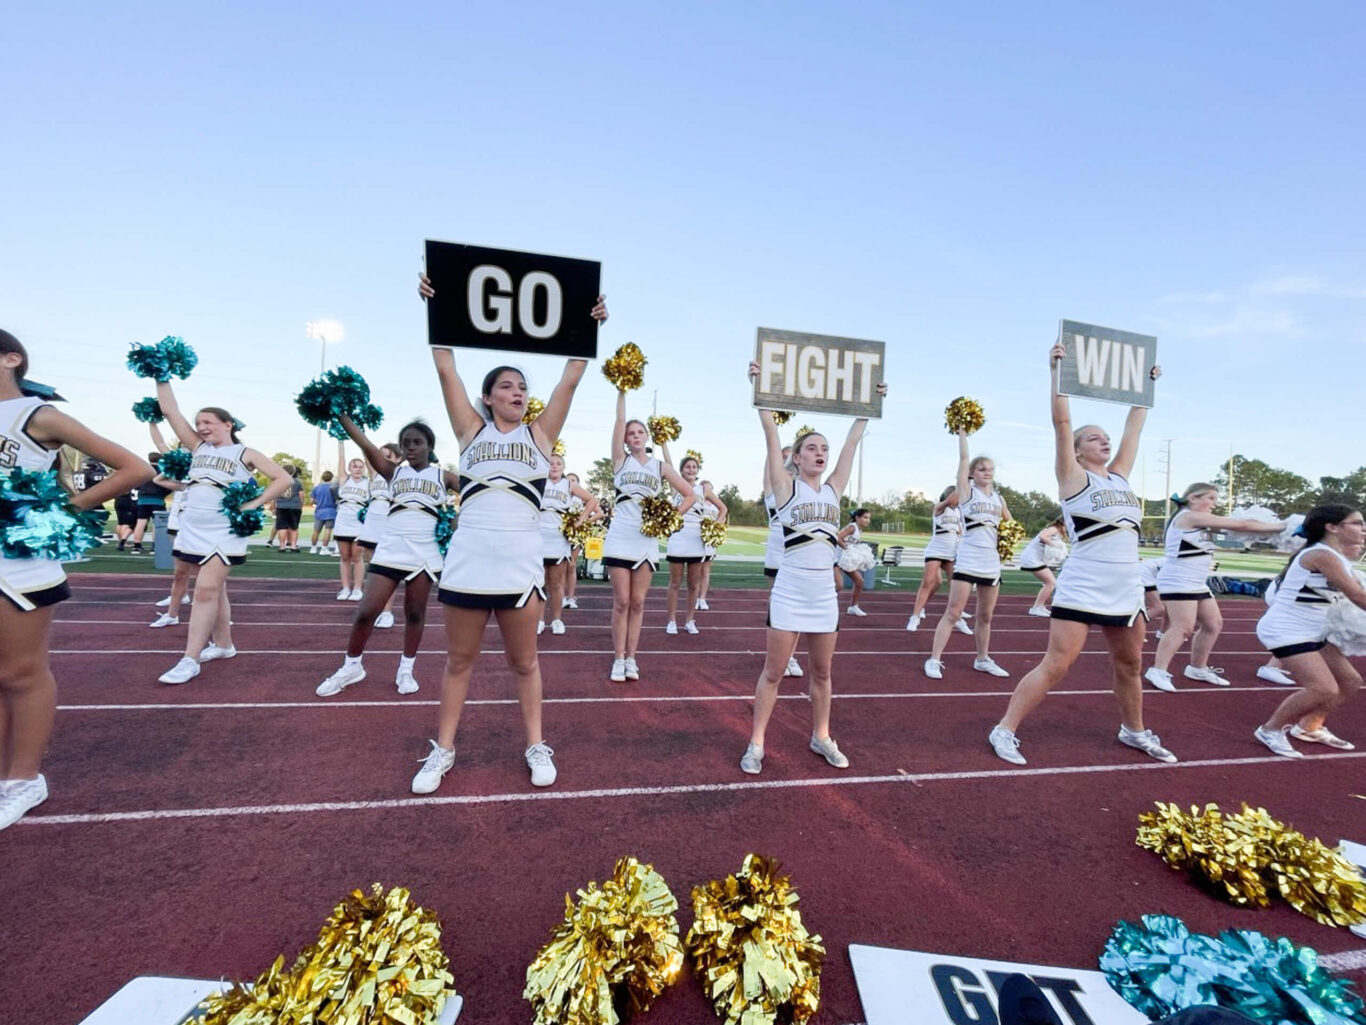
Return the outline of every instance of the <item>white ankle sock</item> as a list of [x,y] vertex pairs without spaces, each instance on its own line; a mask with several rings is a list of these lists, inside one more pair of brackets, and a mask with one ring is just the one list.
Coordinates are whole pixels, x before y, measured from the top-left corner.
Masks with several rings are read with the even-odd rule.
[[399,673],[406,672],[412,673],[415,662],[415,657],[400,656]]
[[358,666],[361,664],[363,656],[353,656],[345,655],[344,667],[348,668],[354,666]]

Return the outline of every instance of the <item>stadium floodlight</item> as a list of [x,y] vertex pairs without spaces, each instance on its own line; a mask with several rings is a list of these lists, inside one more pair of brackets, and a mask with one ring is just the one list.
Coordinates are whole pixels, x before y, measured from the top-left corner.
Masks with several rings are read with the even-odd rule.
[[[331,343],[338,343],[344,340],[345,334],[343,325],[335,319],[321,319],[307,322],[305,326],[306,337],[320,341],[320,376],[325,370],[325,362],[326,344]],[[316,484],[321,475],[321,427],[316,430],[315,447],[315,459],[313,467],[313,477]]]

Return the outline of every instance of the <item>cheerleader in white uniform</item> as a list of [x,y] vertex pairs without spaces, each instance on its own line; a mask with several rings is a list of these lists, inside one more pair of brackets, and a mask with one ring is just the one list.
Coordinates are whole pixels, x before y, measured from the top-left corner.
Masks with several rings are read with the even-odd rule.
[[[851,511],[850,521],[839,533],[837,540],[841,550],[836,553],[836,564],[834,570],[834,577],[837,594],[841,589],[843,576],[847,574],[852,582],[852,591],[851,602],[847,610],[848,614],[859,617],[868,615],[860,608],[859,601],[864,588],[862,570],[845,570],[844,565],[844,555],[849,553],[857,546],[867,549],[867,545],[862,542],[862,531],[870,525],[872,512],[864,507]],[[868,549],[867,558],[871,558],[871,549]]]
[[[667,599],[668,617],[665,630],[668,635],[678,634],[677,615],[679,592],[686,574],[687,618],[683,627],[686,632],[694,635],[700,632],[694,619],[701,595],[701,580],[707,549],[702,540],[700,526],[707,506],[718,500],[708,486],[699,481],[700,463],[694,456],[686,456],[677,469],[687,486],[686,494],[691,494],[694,500],[683,517],[683,527],[668,538],[665,548],[670,570]],[[665,444],[663,448],[665,465],[672,464]],[[681,504],[681,495],[675,495],[676,504]]]
[[[347,475],[337,486],[337,515],[332,536],[339,549],[340,575],[341,589],[336,596],[338,600],[362,601],[362,584],[364,569],[362,550],[356,543],[363,527],[362,516],[370,498],[370,483],[365,471],[366,465],[363,459],[351,459],[347,464]],[[344,454],[344,446],[339,443],[339,457]]]
[[[518,369],[500,365],[482,380],[480,409],[471,404],[450,349],[432,349],[450,423],[460,443],[460,520],[447,552],[439,595],[444,606],[448,648],[436,739],[410,787],[416,794],[433,792],[454,763],[454,744],[474,665],[490,615],[496,617],[510,669],[516,679],[526,738],[525,759],[534,786],[550,786],[557,778],[552,749],[543,741],[541,711],[542,682],[537,653],[537,623],[541,620],[544,592],[540,508],[551,452],[565,422],[587,361],[570,358],[542,413],[529,425],[523,423],[528,395],[526,379]],[[608,317],[602,296],[590,313],[598,324]],[[424,299],[436,294],[423,274],[418,289]]]
[[[931,538],[923,553],[924,570],[914,603],[912,615],[905,626],[908,631],[916,631],[925,617],[925,606],[944,580],[952,574],[963,532],[961,515],[958,510],[957,486],[951,485],[942,492],[939,500],[932,509],[932,523]],[[955,624],[955,629],[968,635],[973,633],[961,617]]]
[[[865,418],[854,419],[837,462],[825,478],[830,450],[824,436],[812,431],[797,436],[788,461],[783,461],[778,433],[770,410],[758,410],[766,441],[770,473],[767,487],[776,499],[784,546],[782,560],[770,594],[765,663],[756,687],[750,740],[739,764],[747,774],[760,774],[765,753],[766,728],[778,698],[780,684],[800,637],[806,635],[811,664],[809,694],[812,710],[812,733],[809,748],[835,768],[847,768],[850,762],[830,735],[831,665],[837,639],[839,606],[831,570],[837,548],[841,514],[839,496],[847,483],[854,455],[867,423]],[[758,363],[749,364],[751,380],[759,374]],[[886,384],[878,385],[878,395],[886,395]]]
[[1309,511],[1301,528],[1307,543],[1290,561],[1276,583],[1275,594],[1256,628],[1258,639],[1294,678],[1300,689],[1281,703],[1268,721],[1256,729],[1255,737],[1276,755],[1295,758],[1303,755],[1289,743],[1289,737],[1349,751],[1354,745],[1333,735],[1323,724],[1328,713],[1361,689],[1361,675],[1335,645],[1326,641],[1328,609],[1337,601],[1348,601],[1366,610],[1366,591],[1351,568],[1366,547],[1366,525],[1361,512],[1345,505],[1323,505]]
[[1060,568],[1067,556],[1067,547],[1064,538],[1065,520],[1060,516],[1032,538],[1022,553],[1019,562],[1019,569],[1034,575],[1043,585],[1027,614],[1046,618],[1050,616],[1049,606],[1056,584],[1054,571]]
[[[383,535],[391,507],[391,493],[389,481],[377,471],[372,471],[369,481],[369,496],[366,507],[366,514],[355,542],[367,569]],[[381,629],[393,628],[395,620],[391,609],[395,591],[391,591],[390,595],[375,620],[375,627]],[[390,465],[396,467],[403,462],[403,457],[397,446],[390,442],[379,446],[380,455]],[[362,584],[362,600],[364,591]]]
[[1160,557],[1155,559],[1143,559],[1140,564],[1140,579],[1144,589],[1145,612],[1149,625],[1155,627],[1155,635],[1159,641],[1163,638],[1166,625],[1165,607],[1158,593],[1157,578],[1166,559]]
[[396,465],[344,415],[338,419],[379,476],[388,479],[390,506],[370,564],[362,596],[352,623],[343,665],[316,688],[317,696],[333,696],[367,677],[361,659],[380,615],[385,611],[400,582],[404,583],[405,627],[403,649],[395,679],[396,691],[403,696],[420,690],[413,671],[425,626],[426,607],[432,586],[442,575],[443,559],[436,538],[437,515],[447,503],[447,492],[459,486],[458,477],[440,467],[434,451],[435,434],[425,422],[415,420],[400,429],[399,446],[405,462]]
[[[700,583],[700,593],[695,605],[696,611],[709,611],[708,597],[712,568],[717,552],[717,548],[705,544]],[[703,502],[703,519],[715,519],[724,525],[728,520],[728,508],[725,502],[715,495],[714,488],[710,481],[704,480],[700,482],[704,490],[704,494],[711,493],[713,497]]]
[[198,566],[186,646],[181,660],[158,679],[164,684],[181,685],[199,675],[201,662],[234,658],[237,652],[231,638],[230,608],[225,584],[232,566],[246,562],[247,538],[234,534],[221,507],[224,489],[231,484],[251,480],[255,470],[270,478],[263,495],[242,504],[243,511],[262,507],[290,488],[292,477],[260,451],[244,446],[236,436],[237,422],[224,408],[204,407],[196,413],[193,425],[184,417],[169,382],[156,383],[158,401],[168,423],[183,446],[192,451],[186,498],[173,548],[174,557]]
[[969,457],[967,434],[960,430],[958,437],[960,456],[956,489],[964,530],[952,573],[947,606],[935,630],[930,658],[924,664],[925,675],[932,679],[943,679],[942,655],[951,633],[962,619],[970,592],[977,590],[974,670],[1000,677],[1008,677],[1010,673],[993,661],[989,651],[992,618],[999,593],[1001,563],[997,550],[997,536],[1000,521],[1012,518],[1004,499],[994,488],[994,463],[986,456]]
[[[771,590],[782,560],[783,549],[783,537],[782,526],[779,520],[776,500],[769,488],[770,464],[766,455],[763,488],[763,502],[768,521],[768,530],[766,541],[764,563],[764,573]],[[794,652],[788,662],[784,676],[789,677],[802,677],[804,673]],[[783,446],[780,452],[783,472],[787,472],[787,462],[791,453],[791,446]]]
[[[0,829],[7,828],[48,797],[48,787],[40,765],[51,734],[56,711],[56,683],[49,664],[49,637],[56,604],[70,596],[62,563],[56,558],[0,558],[0,721],[6,725],[0,732]],[[112,471],[102,481],[72,496],[71,504],[79,509],[94,509],[151,479],[152,468],[130,451],[94,433],[32,392],[46,391],[25,382],[29,361],[23,345],[12,335],[0,329],[0,475],[9,476],[15,469],[32,472],[56,470],[60,446],[69,445],[104,464]]]
[[[578,610],[576,594],[578,560],[584,550],[580,547],[571,547],[570,558],[570,567],[566,574],[565,594],[561,601],[562,608]],[[600,502],[597,507],[588,517],[588,523],[598,522],[604,517]],[[575,487],[582,484],[577,474],[569,473],[565,475]]]
[[641,502],[660,494],[666,480],[682,498],[677,508],[685,517],[698,500],[691,487],[672,465],[647,454],[649,436],[644,422],[626,419],[626,394],[619,389],[612,438],[615,501],[612,516],[604,544],[604,559],[613,589],[612,628],[614,659],[608,679],[618,683],[640,679],[636,656],[646,596],[659,558],[658,539],[642,534]]
[[[997,756],[1013,764],[1025,764],[1015,732],[1023,720],[1063,678],[1080,653],[1092,626],[1100,626],[1113,664],[1113,688],[1120,707],[1119,741],[1165,763],[1178,760],[1143,723],[1140,669],[1145,628],[1138,542],[1143,506],[1127,481],[1148,409],[1136,405],[1129,410],[1118,451],[1112,455],[1109,436],[1093,424],[1072,431],[1068,398],[1057,390],[1057,368],[1065,354],[1065,346],[1056,343],[1050,352],[1052,418],[1055,434],[1055,470],[1071,551],[1056,583],[1046,656],[1017,684],[1003,719],[990,732],[988,740]],[[1150,372],[1155,380],[1161,371],[1155,366]]]
[[601,505],[596,498],[565,475],[563,457],[552,454],[549,459],[548,476],[540,506],[541,554],[544,568],[546,596],[542,618],[537,624],[537,634],[541,633],[548,624],[553,635],[565,634],[565,626],[561,617],[565,591],[575,569],[575,562],[570,544],[563,531],[563,514],[577,508],[580,523],[591,521]]
[[1217,516],[1212,511],[1218,496],[1213,484],[1195,483],[1186,488],[1182,496],[1173,498],[1178,508],[1165,528],[1165,561],[1157,577],[1158,593],[1167,611],[1167,627],[1157,647],[1154,663],[1144,677],[1160,690],[1176,692],[1169,666],[1184,643],[1193,636],[1190,663],[1183,670],[1184,678],[1227,687],[1222,669],[1209,666],[1212,648],[1222,628],[1222,615],[1207,582],[1213,568],[1213,530],[1266,532],[1281,531],[1285,525],[1281,522],[1266,522]]
[[[149,628],[163,628],[180,624],[179,616],[181,605],[189,603],[188,590],[194,567],[192,563],[178,559],[174,560],[172,585],[169,596],[157,603],[157,607],[167,609],[149,624]],[[189,492],[184,482],[171,479],[157,473],[153,479],[154,483],[172,494],[168,512],[166,528],[173,545],[179,529],[180,520]],[[157,423],[149,424],[151,436],[158,453],[164,454],[170,450]]]

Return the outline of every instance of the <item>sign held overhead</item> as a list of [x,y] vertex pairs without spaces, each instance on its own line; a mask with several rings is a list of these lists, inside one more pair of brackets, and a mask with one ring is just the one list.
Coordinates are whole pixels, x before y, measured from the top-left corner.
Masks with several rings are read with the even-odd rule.
[[858,417],[881,418],[882,399],[876,388],[883,380],[886,344],[882,342],[801,333],[760,327],[757,333],[755,360],[760,368],[754,387],[753,405],[758,408],[813,411]]
[[1155,394],[1155,384],[1151,373],[1157,362],[1157,337],[1061,319],[1058,341],[1067,351],[1058,368],[1060,394],[1091,398],[1134,406],[1153,407]]

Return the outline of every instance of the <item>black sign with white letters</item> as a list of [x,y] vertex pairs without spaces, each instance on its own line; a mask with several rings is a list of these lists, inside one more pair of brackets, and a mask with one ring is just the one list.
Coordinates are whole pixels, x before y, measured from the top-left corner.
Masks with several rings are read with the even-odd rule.
[[600,293],[601,264],[594,261],[426,240],[426,271],[436,295],[427,301],[429,343],[434,346],[503,350],[590,359],[597,357],[597,323],[590,315]]

